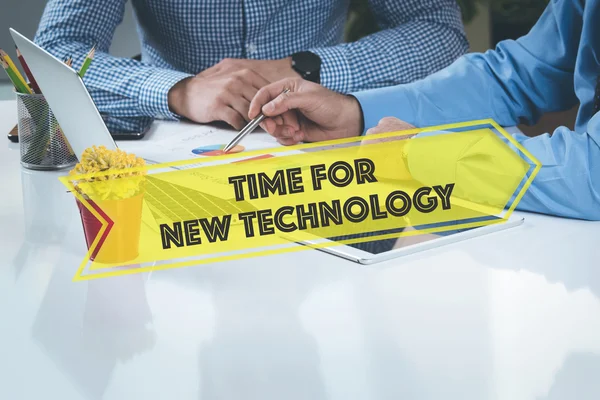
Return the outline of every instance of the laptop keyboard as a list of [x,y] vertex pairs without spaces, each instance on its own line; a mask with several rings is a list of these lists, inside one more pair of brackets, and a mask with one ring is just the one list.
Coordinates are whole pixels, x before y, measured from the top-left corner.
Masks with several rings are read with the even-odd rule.
[[241,212],[248,211],[248,205],[239,203],[234,200],[226,200],[195,190],[179,185],[173,184],[160,179],[148,176],[145,194],[145,198],[156,220],[173,222],[196,219],[206,217],[221,216],[229,214],[235,216]]

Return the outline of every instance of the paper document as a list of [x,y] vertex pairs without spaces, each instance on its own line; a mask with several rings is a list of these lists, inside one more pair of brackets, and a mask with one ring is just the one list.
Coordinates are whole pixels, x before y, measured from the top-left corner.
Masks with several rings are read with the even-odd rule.
[[[155,131],[151,131],[144,139],[136,141],[119,141],[118,146],[125,151],[133,153],[149,161],[161,163],[195,159],[202,159],[203,163],[210,155],[217,155],[215,151],[224,146],[236,136],[238,132],[232,129],[225,129],[207,125],[185,123],[157,122]],[[245,137],[239,145],[241,150],[238,154],[243,158],[244,152],[282,147],[275,138],[260,129]]]

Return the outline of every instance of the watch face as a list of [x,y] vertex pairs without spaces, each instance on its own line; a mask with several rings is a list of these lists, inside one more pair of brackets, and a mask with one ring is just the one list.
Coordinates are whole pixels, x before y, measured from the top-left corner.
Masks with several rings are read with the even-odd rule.
[[319,82],[319,75],[321,64],[321,60],[319,56],[313,53],[309,52],[302,52],[292,55],[292,67],[305,79],[315,82]]

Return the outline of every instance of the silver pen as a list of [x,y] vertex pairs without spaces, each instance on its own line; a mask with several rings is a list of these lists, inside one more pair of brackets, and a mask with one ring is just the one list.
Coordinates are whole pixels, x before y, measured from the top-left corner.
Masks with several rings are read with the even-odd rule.
[[[224,147],[223,152],[227,153],[227,152],[233,148],[246,136],[250,133],[253,132],[266,117],[262,113],[253,119]],[[288,93],[290,90],[286,88],[282,93],[283,94]]]

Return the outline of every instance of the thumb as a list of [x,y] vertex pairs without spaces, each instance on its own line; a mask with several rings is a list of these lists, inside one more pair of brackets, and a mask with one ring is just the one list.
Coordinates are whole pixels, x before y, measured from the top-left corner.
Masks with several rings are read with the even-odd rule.
[[288,89],[292,92],[298,91],[298,90],[302,83],[300,79],[287,78],[262,87],[253,98],[249,107],[248,117],[252,119],[259,115],[263,111],[263,106],[270,102],[274,99],[281,95],[284,90]]
[[309,107],[313,106],[316,100],[315,94],[305,93],[289,92],[287,93],[283,93],[273,99],[262,107],[262,110],[265,116],[271,117],[281,115],[291,110],[296,110],[303,114]]

